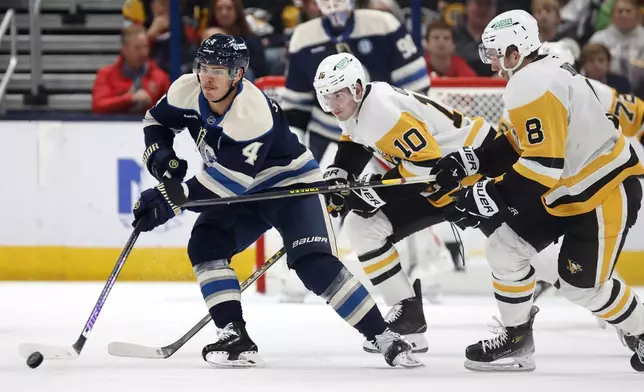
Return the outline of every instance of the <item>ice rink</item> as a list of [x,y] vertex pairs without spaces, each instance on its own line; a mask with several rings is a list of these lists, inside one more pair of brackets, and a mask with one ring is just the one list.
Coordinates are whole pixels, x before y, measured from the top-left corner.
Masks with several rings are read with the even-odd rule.
[[244,294],[246,318],[250,335],[258,345],[267,367],[260,369],[212,369],[200,358],[201,347],[215,339],[215,327],[210,325],[172,357],[162,360],[118,358],[107,354],[107,342],[118,340],[151,345],[170,344],[206,314],[206,310],[197,285],[188,283],[117,283],[80,357],[74,360],[47,360],[36,370],[29,369],[16,349],[21,342],[37,342],[58,345],[70,345],[76,340],[102,288],[102,283],[1,283],[0,291],[0,392],[30,391],[105,391],[114,392],[137,391],[281,391],[441,391],[644,391],[644,374],[634,373],[629,364],[630,352],[621,345],[613,328],[599,329],[593,317],[585,310],[567,303],[565,299],[551,295],[538,301],[542,311],[536,317],[535,328],[537,370],[532,373],[474,373],[463,369],[464,350],[467,345],[490,336],[487,325],[497,313],[493,298],[481,296],[447,296],[443,305],[426,305],[430,353],[420,355],[426,367],[409,370],[388,368],[382,356],[364,353],[361,348],[362,337],[345,323],[329,308],[315,298],[308,298],[306,304],[281,304],[274,298],[251,293]]

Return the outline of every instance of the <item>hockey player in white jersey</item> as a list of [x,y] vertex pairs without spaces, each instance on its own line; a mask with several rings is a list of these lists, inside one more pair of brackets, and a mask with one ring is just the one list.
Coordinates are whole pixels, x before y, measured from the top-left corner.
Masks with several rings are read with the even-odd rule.
[[468,212],[472,225],[492,221],[501,222],[500,227],[488,238],[486,256],[493,272],[494,291],[503,323],[496,337],[473,344],[466,349],[466,368],[473,370],[534,370],[534,345],[532,324],[538,309],[532,305],[536,272],[529,262],[533,256],[558,238],[563,237],[558,259],[558,271],[561,293],[572,302],[582,306],[638,340],[636,350],[631,359],[631,366],[638,371],[644,371],[644,306],[630,287],[611,275],[629,229],[636,221],[642,198],[642,188],[636,176],[644,174],[644,170],[635,152],[619,129],[617,121],[606,116],[591,83],[558,57],[538,54],[540,43],[536,20],[524,11],[514,10],[499,15],[490,22],[482,35],[481,58],[508,81],[503,97],[511,129],[491,145],[471,150],[462,149],[439,160],[432,171],[440,188],[453,188],[461,180],[473,174],[488,175],[489,167],[505,166],[502,181],[487,180],[460,191],[457,208]]
[[[455,151],[463,145],[477,146],[494,138],[497,131],[481,118],[471,119],[450,108],[428,98],[383,82],[365,83],[365,73],[359,61],[350,53],[330,55],[319,64],[313,84],[321,107],[336,117],[343,132],[333,164],[327,168],[323,179],[332,184],[351,181],[361,174],[368,161],[375,155],[388,165],[389,169],[381,178],[427,176],[433,164],[443,155]],[[344,230],[368,278],[383,296],[387,305],[392,307],[386,318],[391,329],[405,335],[412,343],[416,352],[427,351],[428,345],[424,335],[426,329],[419,281],[411,284],[401,265],[395,243],[418,231],[444,221],[444,212],[450,213],[444,206],[450,203],[450,196],[439,192],[433,193],[430,200],[420,194],[428,190],[428,185],[405,185],[395,190],[379,189],[365,189],[350,196],[340,193],[331,195],[326,199],[332,215],[339,216],[350,212],[346,218]],[[365,175],[364,180],[374,179],[381,175],[370,173]],[[367,343],[364,348],[369,352],[374,349]]]
[[425,94],[429,87],[430,81],[422,51],[417,47],[403,25],[391,14],[376,10],[362,9],[355,10],[354,0],[315,0],[323,16],[304,23],[295,28],[289,46],[289,61],[285,89],[283,96],[283,107],[287,115],[291,126],[306,132],[308,144],[316,159],[320,162],[330,142],[337,142],[341,133],[333,116],[323,111],[316,102],[314,90],[312,83],[316,68],[322,60],[332,54],[350,52],[359,59],[366,69],[368,79],[372,81],[384,81],[398,87]]
[[[143,192],[135,205],[133,225],[143,231],[150,231],[179,214],[187,201],[228,197],[280,188],[320,183],[322,178],[317,162],[289,129],[285,116],[278,104],[268,98],[255,86],[243,78],[249,63],[249,52],[242,38],[216,34],[203,42],[197,53],[192,74],[184,75],[174,82],[167,93],[146,115],[144,128],[146,148],[144,160],[149,171],[162,183]],[[219,329],[219,340],[204,347],[201,355],[210,365],[229,367],[255,367],[262,363],[257,346],[249,336],[242,313],[240,284],[230,265],[232,257],[249,246],[268,229],[275,227],[284,239],[288,263],[308,289],[326,300],[341,317],[373,343],[391,366],[415,367],[422,365],[411,352],[412,346],[397,334],[390,331],[375,303],[365,288],[338,260],[334,236],[322,197],[317,194],[293,198],[191,209],[200,214],[192,230],[187,250],[204,299],[214,322]],[[183,182],[186,164],[181,162],[172,148],[174,137],[186,127],[206,165],[206,170]]]
[[[605,112],[613,115],[618,119],[622,133],[634,143],[642,143],[644,135],[644,102],[639,98],[631,94],[620,94],[613,88],[599,81],[592,79],[588,79],[594,90]],[[561,246],[561,241],[551,245],[530,262],[535,268],[537,281],[534,296],[535,300],[551,286],[559,287],[556,263],[556,257]],[[539,53],[553,55],[572,65],[575,61],[574,55],[565,45],[559,42],[543,42]],[[507,109],[499,120],[498,130],[501,132],[510,130],[512,126],[508,119]],[[598,325],[603,328],[607,323],[598,317]],[[549,257],[554,254],[554,258]]]

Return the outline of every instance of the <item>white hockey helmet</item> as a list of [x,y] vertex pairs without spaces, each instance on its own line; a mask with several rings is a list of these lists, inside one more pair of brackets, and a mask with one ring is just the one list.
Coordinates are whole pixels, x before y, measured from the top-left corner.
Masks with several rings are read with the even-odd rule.
[[[511,10],[498,15],[488,24],[483,33],[481,38],[482,42],[479,46],[479,54],[482,61],[487,64],[491,63],[493,59],[501,59],[500,63],[502,69],[511,73],[519,67],[526,56],[539,49],[541,45],[537,21],[534,17],[527,12],[522,10]],[[520,54],[520,58],[516,65],[510,69],[506,68],[503,59],[509,46],[515,46]]]
[[356,87],[359,81],[363,88],[366,83],[366,76],[362,65],[356,57],[349,53],[332,54],[325,58],[318,66],[313,84],[319,104],[325,112],[331,112],[331,108],[326,103],[324,96],[341,90],[345,88],[349,89],[354,101],[359,102]]
[[323,15],[328,18],[333,25],[337,27],[344,27],[351,14],[355,8],[354,0],[315,0],[318,7]]

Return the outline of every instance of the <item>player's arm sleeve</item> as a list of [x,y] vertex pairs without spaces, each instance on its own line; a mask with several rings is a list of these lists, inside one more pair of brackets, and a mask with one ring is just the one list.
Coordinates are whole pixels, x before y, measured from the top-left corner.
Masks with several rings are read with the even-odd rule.
[[[568,127],[568,108],[551,90],[546,90],[541,96],[524,105],[508,109],[510,121],[513,125],[521,148],[520,158],[512,165],[512,171],[542,186],[544,192],[552,188],[560,179],[563,171]],[[509,180],[504,178],[504,182]]]
[[184,129],[186,125],[182,111],[168,102],[168,95],[164,95],[152,108],[147,111],[143,121],[144,123],[144,132],[146,149],[157,142],[159,148],[172,147],[175,134],[180,132]]
[[127,113],[132,105],[132,94],[128,92],[128,93],[117,95],[110,89],[109,73],[99,70],[96,76],[92,92],[92,111],[96,114],[106,114]]
[[342,135],[338,144],[338,149],[334,159],[333,167],[334,166],[344,169],[353,179],[357,178],[364,169],[373,156],[372,152],[363,145],[352,141],[347,135]]
[[308,78],[309,73],[304,70],[313,67],[317,67],[317,64],[310,64],[310,57],[307,49],[298,49],[298,43],[301,39],[299,30],[296,29],[289,47],[289,61],[286,76],[285,88],[283,92],[281,105],[291,126],[306,130],[311,117],[311,112],[314,106],[315,96],[312,81]]
[[423,51],[416,46],[411,36],[393,15],[386,14],[386,22],[392,32],[387,35],[388,44],[390,48],[389,57],[391,72],[391,81],[394,86],[423,94],[426,94],[430,86],[430,81],[427,69],[427,65],[423,55]]
[[498,134],[494,139],[486,139],[482,145],[474,150],[478,158],[480,166],[479,173],[486,177],[498,177],[511,170],[513,164],[517,163],[520,156],[519,152],[516,147],[516,142],[513,141],[514,136],[511,130]]
[[621,94],[615,96],[611,111],[619,120],[620,126],[624,135],[628,137],[637,137],[638,135],[641,141],[641,135],[638,134],[644,129],[644,101],[632,94]]

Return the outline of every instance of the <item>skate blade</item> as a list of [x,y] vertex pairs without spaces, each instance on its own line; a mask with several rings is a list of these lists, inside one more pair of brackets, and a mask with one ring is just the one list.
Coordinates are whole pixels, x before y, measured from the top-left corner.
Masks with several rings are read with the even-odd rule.
[[[406,340],[412,347],[412,353],[424,353],[428,352],[428,343],[423,333],[416,334],[402,335]],[[366,352],[376,354],[380,354],[380,353],[371,341],[366,340],[363,344],[363,350]]]
[[226,352],[211,352],[206,355],[206,362],[211,366],[217,368],[246,368],[263,367],[266,365],[256,352],[250,351],[248,352],[239,353],[238,359],[229,359],[229,354]]
[[536,370],[536,364],[531,356],[525,357],[506,358],[498,360],[494,362],[480,362],[468,360],[465,361],[464,366],[467,370],[482,372],[530,372]]
[[393,361],[393,366],[400,366],[406,368],[413,368],[426,366],[422,362],[417,359],[415,355],[411,352],[402,352],[395,357]]

